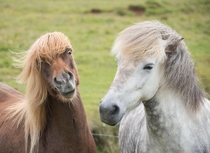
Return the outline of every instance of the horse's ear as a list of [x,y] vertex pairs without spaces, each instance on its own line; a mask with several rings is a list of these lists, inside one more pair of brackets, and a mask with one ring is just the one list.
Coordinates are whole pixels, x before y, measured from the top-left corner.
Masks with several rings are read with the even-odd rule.
[[166,46],[165,52],[168,53],[170,53],[174,51],[175,49],[176,51],[176,49],[179,44],[184,38],[182,38],[178,40],[173,42],[174,43],[167,45],[169,46]]

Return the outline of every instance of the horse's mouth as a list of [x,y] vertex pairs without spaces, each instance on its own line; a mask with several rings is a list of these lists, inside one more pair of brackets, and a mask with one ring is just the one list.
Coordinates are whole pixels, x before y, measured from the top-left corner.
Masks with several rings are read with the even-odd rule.
[[75,89],[72,90],[67,92],[60,93],[63,94],[61,95],[67,98],[72,98],[75,92]]

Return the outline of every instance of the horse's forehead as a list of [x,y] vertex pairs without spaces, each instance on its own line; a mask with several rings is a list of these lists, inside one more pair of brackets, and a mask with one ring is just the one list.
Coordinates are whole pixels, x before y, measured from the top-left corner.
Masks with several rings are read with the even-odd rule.
[[130,67],[130,68],[132,67],[133,69],[137,68],[137,67],[139,64],[154,63],[154,65],[157,60],[158,62],[158,57],[153,55],[145,54],[129,54],[131,55],[126,54],[126,55],[122,53],[123,54],[120,54],[116,55],[116,59],[118,63],[118,65],[121,65],[126,68],[126,67]]
[[48,62],[46,63],[51,63],[56,59],[59,57],[63,57],[63,55],[68,47],[69,48],[71,49],[71,47],[69,46],[64,46],[57,49],[58,48],[51,48],[47,50],[44,50],[38,54],[39,56],[37,58],[38,62],[39,60],[41,61]]
[[59,56],[53,60],[52,63],[52,64],[57,65],[63,65],[64,63],[64,59],[60,56]]

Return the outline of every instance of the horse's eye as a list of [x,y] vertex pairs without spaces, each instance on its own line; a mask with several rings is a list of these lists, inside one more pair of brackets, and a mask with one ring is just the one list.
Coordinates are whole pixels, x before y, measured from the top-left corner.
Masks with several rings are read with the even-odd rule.
[[71,55],[72,53],[72,51],[68,51],[68,54]]
[[154,66],[154,64],[150,63],[146,65],[145,65],[143,69],[146,70],[151,70]]
[[71,55],[72,54],[72,50],[69,49],[65,52],[67,52],[67,54]]

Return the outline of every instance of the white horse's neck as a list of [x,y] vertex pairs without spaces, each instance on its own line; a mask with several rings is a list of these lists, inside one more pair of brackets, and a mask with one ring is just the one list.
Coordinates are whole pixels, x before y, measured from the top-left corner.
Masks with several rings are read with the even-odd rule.
[[[164,91],[166,92],[158,92],[151,100],[144,102],[145,111],[146,117],[146,119],[151,126],[149,125],[149,127],[152,129],[158,126],[156,124],[163,126],[163,128],[167,128],[167,126],[170,126],[171,121],[173,124],[174,125],[183,123],[183,120],[187,120],[189,119],[190,111],[186,108],[182,99],[175,94],[168,90]],[[153,125],[154,123],[154,126],[152,126]]]
[[[201,139],[202,144],[198,144],[198,139],[200,142],[200,136],[197,134],[193,134],[200,131],[199,127],[204,124],[204,120],[200,120],[200,117],[205,113],[200,111],[195,114],[188,108],[186,107],[184,102],[182,98],[180,98],[177,94],[172,91],[168,90],[161,89],[159,90],[164,90],[158,92],[153,99],[144,103],[146,120],[148,137],[147,142],[151,146],[159,148],[160,153],[161,152],[200,152],[201,149],[202,151],[203,143]],[[205,108],[202,105],[201,110]],[[208,120],[208,117],[204,118]],[[205,133],[206,132],[203,128],[203,129]]]

